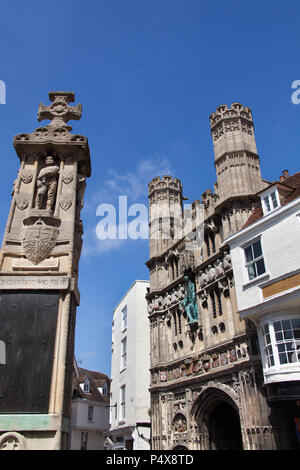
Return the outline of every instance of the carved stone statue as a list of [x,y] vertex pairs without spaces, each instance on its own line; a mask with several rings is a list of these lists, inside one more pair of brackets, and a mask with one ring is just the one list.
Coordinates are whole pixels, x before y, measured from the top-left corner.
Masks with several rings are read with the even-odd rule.
[[173,425],[174,427],[174,431],[179,433],[188,431],[187,430],[187,426],[186,419],[183,415],[178,415],[174,421]]
[[190,280],[188,276],[184,276],[184,280],[186,284],[186,293],[185,297],[183,301],[181,301],[181,304],[184,308],[186,313],[187,313],[189,321],[188,324],[198,323],[198,308],[194,283]]
[[230,252],[225,251],[224,253],[223,264],[224,270],[230,269],[231,267],[231,257],[229,253]]
[[215,268],[211,265],[209,265],[208,268],[207,272],[209,281],[211,282],[215,280],[217,277],[217,272]]
[[59,167],[56,165],[52,156],[47,156],[45,160],[46,166],[40,170],[37,180],[37,193],[35,203],[35,209],[43,209],[44,201],[46,197],[46,210],[52,211],[54,207],[57,187],[57,176],[59,172]]
[[200,288],[202,288],[206,286],[208,284],[209,280],[206,272],[205,271],[201,271],[201,275],[199,277]]
[[221,259],[217,259],[217,260],[214,265],[216,269],[217,273],[218,276],[222,276],[224,274],[224,270],[222,261]]

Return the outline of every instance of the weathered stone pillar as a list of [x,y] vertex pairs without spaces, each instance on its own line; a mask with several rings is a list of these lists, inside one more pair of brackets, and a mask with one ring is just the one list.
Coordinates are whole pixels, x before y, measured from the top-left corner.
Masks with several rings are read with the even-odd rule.
[[72,377],[76,308],[79,303],[79,294],[77,286],[78,268],[82,242],[82,222],[80,218],[86,179],[91,173],[88,142],[84,136],[71,134],[72,127],[66,123],[71,119],[81,119],[81,105],[69,106],[74,100],[74,92],[51,92],[49,95],[51,106],[39,105],[38,120],[49,119],[50,123],[44,127],[40,127],[30,134],[20,134],[14,137],[14,146],[21,163],[18,176],[13,186],[12,201],[0,255],[0,340],[4,342],[6,355],[4,363],[0,365],[0,449],[67,449],[69,443]]

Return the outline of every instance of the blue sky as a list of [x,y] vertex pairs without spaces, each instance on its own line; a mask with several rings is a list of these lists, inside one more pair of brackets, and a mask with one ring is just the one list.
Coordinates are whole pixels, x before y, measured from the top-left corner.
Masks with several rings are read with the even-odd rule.
[[1,48],[0,77],[7,85],[6,105],[0,105],[0,154],[1,162],[0,185],[0,232],[3,233],[10,204],[11,190],[19,165],[12,143],[14,134],[33,131],[39,124],[36,117],[39,101],[48,104],[48,91],[53,90],[75,91],[77,102],[83,105],[82,120],[72,123],[73,131],[88,136],[92,163],[92,176],[88,181],[82,217],[85,229],[83,254],[80,263],[79,284],[82,300],[77,315],[76,338],[76,355],[84,367],[110,374],[110,350],[112,310],[136,279],[147,279],[148,242],[143,240],[102,243],[94,236],[97,223],[96,208],[101,203],[116,203],[119,195],[128,195],[129,204],[147,202],[147,184],[154,176],[170,173],[182,180],[185,195],[192,200],[199,199],[205,190],[212,187],[216,179],[213,162],[213,151],[208,117],[219,105],[240,102],[252,109],[255,122],[255,131],[263,178],[277,180],[282,170],[288,168],[291,174],[299,170],[300,126],[300,106],[291,103],[292,81],[299,79],[300,1],[253,1],[145,0],[65,0],[46,2],[29,0],[25,2],[12,0],[1,4],[0,31]]

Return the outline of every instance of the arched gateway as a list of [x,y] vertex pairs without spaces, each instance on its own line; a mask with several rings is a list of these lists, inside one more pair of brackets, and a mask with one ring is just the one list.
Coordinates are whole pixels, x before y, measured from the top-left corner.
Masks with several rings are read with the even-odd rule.
[[241,427],[240,422],[239,411],[236,398],[233,391],[225,391],[219,388],[212,386],[208,386],[199,395],[192,408],[192,413],[198,429],[200,446],[201,450],[243,450]]

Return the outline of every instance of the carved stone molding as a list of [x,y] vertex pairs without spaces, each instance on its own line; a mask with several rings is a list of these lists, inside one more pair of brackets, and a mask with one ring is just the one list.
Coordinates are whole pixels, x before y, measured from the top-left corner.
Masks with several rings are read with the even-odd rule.
[[29,217],[23,220],[22,236],[22,240],[21,242],[25,255],[29,261],[36,265],[49,257],[56,244],[57,237],[59,232],[58,227],[60,220],[53,217]]

